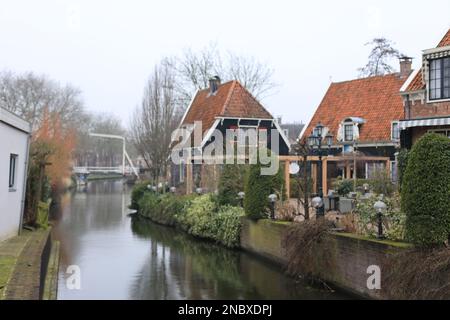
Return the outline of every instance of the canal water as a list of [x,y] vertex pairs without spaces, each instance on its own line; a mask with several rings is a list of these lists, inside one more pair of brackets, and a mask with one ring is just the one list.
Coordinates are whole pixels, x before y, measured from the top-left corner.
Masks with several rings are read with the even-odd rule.
[[[61,243],[61,259],[58,288],[58,299],[336,299],[347,298],[343,295],[310,287],[284,275],[279,268],[259,258],[238,250],[229,250],[217,245],[196,239],[184,233],[171,228],[158,225],[143,219],[130,217],[127,207],[130,201],[130,189],[120,181],[96,181],[62,197],[60,207],[55,210],[56,223],[53,232],[53,238]],[[79,271],[80,289],[75,286],[73,270]]]

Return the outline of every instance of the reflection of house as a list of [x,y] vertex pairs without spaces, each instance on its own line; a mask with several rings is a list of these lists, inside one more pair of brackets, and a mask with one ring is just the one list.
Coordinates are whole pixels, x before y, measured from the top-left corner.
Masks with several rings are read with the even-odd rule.
[[[329,131],[333,136],[334,140],[329,153],[335,156],[341,156],[344,161],[334,161],[328,163],[328,180],[341,176],[345,178],[352,178],[355,172],[358,178],[371,178],[376,171],[388,167],[396,168],[392,164],[377,160],[376,157],[383,157],[395,162],[395,155],[399,142],[398,124],[394,121],[403,118],[403,104],[402,99],[398,93],[401,87],[411,72],[411,59],[403,58],[400,63],[401,71],[397,73],[381,76],[377,76],[331,84],[308,126],[304,132],[303,137],[309,136],[316,125],[320,123],[325,127],[323,137]],[[356,173],[354,166],[356,162]]]
[[[278,133],[279,150],[273,150],[282,156],[289,153],[289,143],[278,123],[266,109],[237,81],[231,81],[221,84],[219,77],[215,77],[210,80],[210,87],[197,92],[182,119],[179,128],[188,132],[188,136],[180,144],[180,140],[176,141],[175,150],[188,150],[192,157],[185,163],[181,163],[171,166],[171,185],[185,184],[188,193],[193,191],[196,185],[214,192],[214,184],[218,181],[216,169],[220,170],[220,166],[214,167],[209,175],[213,183],[206,183],[206,166],[197,163],[191,166],[193,159],[204,155],[205,148],[217,143],[214,133],[220,132],[224,138],[220,146],[223,150],[230,141],[226,140],[226,134],[231,131],[245,134],[252,131],[256,134],[267,133],[268,148],[273,149],[271,143],[273,130]],[[233,139],[230,143],[236,143]]]
[[0,241],[18,234],[20,230],[22,221],[26,182],[26,166],[28,154],[29,136],[31,131],[31,127],[29,123],[4,109],[0,108]]
[[401,95],[403,96],[405,111],[405,119],[400,122],[402,147],[410,148],[425,132],[436,132],[450,137],[450,28],[444,37],[440,42],[437,47],[423,51],[422,60],[422,68],[411,74],[401,89]]

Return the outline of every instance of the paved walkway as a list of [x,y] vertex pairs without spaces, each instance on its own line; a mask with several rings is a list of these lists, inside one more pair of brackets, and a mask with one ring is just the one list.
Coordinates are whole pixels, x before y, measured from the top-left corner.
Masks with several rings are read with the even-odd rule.
[[0,243],[0,299],[13,300],[35,300],[39,299],[40,292],[41,270],[41,257],[49,234],[49,230],[40,230],[36,231],[24,231],[20,236],[1,242]]

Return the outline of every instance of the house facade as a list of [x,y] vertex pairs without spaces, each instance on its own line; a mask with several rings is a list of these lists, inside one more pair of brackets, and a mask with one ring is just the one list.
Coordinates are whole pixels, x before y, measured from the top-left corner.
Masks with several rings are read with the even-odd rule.
[[358,79],[331,84],[310,122],[302,135],[303,140],[308,137],[319,123],[324,126],[323,136],[330,132],[333,137],[333,141],[327,152],[328,159],[339,158],[339,161],[328,161],[326,176],[329,187],[335,178],[340,177],[347,179],[354,178],[371,179],[378,170],[389,170],[392,180],[396,180],[396,153],[399,149],[400,139],[398,121],[404,117],[403,101],[399,91],[411,72],[411,58],[400,58],[400,72],[386,75]]
[[29,148],[29,140],[31,129],[30,124],[7,110],[0,108],[0,208],[0,241],[2,241],[16,235],[20,232],[22,222],[24,206],[26,183],[28,154]]
[[[210,80],[210,87],[197,92],[182,118],[179,128],[189,133],[187,137],[175,143],[174,150],[181,153],[186,151],[191,155],[187,161],[171,165],[171,185],[185,188],[188,194],[201,187],[204,191],[215,192],[221,169],[221,164],[205,165],[205,150],[214,145],[216,150],[220,148],[225,152],[227,143],[238,144],[238,134],[253,131],[259,135],[264,132],[267,137],[267,148],[272,150],[279,155],[288,155],[290,146],[289,142],[278,122],[238,81],[234,80],[222,84],[220,78],[216,76]],[[273,150],[271,143],[273,131],[277,133],[277,137],[272,138],[277,142],[277,150]],[[236,140],[229,141],[226,137],[229,132],[237,132]],[[223,137],[223,141],[217,141],[215,136],[219,132]],[[247,139],[245,143],[251,143]]]
[[412,74],[401,88],[400,93],[403,99],[405,117],[399,123],[401,131],[401,146],[409,149],[422,135],[428,132],[435,132],[450,137],[450,28],[435,48],[423,50],[422,59],[422,67]]

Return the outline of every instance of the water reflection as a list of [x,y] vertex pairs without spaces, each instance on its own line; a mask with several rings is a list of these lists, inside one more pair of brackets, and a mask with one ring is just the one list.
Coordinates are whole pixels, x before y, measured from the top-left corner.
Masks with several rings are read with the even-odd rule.
[[[61,264],[58,291],[58,299],[312,299],[343,298],[340,294],[324,292],[296,283],[292,279],[287,277],[276,267],[241,251],[232,251],[208,242],[200,241],[182,232],[152,223],[145,219],[128,217],[129,190],[120,181],[92,182],[86,188],[65,196],[54,210],[58,219],[52,236],[61,242]],[[80,266],[82,274],[82,290],[68,290],[64,282],[69,275],[64,273],[67,267],[73,264]]]

